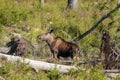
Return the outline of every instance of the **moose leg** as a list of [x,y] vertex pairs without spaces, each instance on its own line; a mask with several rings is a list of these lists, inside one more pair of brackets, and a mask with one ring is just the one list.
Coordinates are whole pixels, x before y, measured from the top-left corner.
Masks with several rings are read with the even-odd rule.
[[57,53],[57,58],[60,59],[60,55],[58,54]]
[[55,55],[54,52],[52,57],[55,58]]
[[69,56],[72,58],[70,59],[73,59],[73,55]]
[[53,57],[53,58],[58,59],[59,59],[58,50],[54,50]]

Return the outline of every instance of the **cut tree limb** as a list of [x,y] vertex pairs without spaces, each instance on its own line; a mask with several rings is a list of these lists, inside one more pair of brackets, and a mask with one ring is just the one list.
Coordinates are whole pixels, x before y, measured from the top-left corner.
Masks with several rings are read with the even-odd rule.
[[101,70],[105,73],[120,73],[120,70],[116,69],[118,70]]
[[49,63],[41,61],[32,60],[30,59],[24,58],[17,56],[8,55],[0,53],[0,56],[4,57],[9,61],[13,61],[14,62],[18,61],[26,63],[29,63],[30,66],[36,70],[37,73],[39,69],[45,70],[48,71],[53,69],[57,69],[60,73],[68,73],[70,69],[76,69],[76,67],[74,66],[70,66],[57,64]]

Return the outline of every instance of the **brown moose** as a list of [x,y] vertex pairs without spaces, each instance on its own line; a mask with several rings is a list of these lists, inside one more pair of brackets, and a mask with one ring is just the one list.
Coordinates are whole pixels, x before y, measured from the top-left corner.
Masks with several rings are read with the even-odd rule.
[[76,55],[72,53],[80,53],[80,50],[78,45],[74,43],[68,42],[61,38],[62,37],[57,37],[53,34],[53,30],[49,30],[49,31],[43,34],[37,36],[37,38],[42,40],[45,41],[46,41],[46,42],[50,48],[50,49],[53,54],[53,58],[60,59],[60,57],[71,57],[73,60],[73,57]]
[[19,36],[16,36],[12,38],[11,41],[6,44],[9,48],[10,46],[10,50],[8,52],[9,56],[10,55],[23,56],[26,52],[27,48],[26,47],[27,43],[24,39]]

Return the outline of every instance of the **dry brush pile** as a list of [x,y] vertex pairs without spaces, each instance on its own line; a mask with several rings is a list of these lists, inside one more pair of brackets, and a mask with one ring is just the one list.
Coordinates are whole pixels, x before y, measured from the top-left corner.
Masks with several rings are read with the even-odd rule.
[[110,36],[108,31],[105,31],[102,37],[102,42],[100,50],[101,52],[102,57],[104,57],[103,68],[106,69],[120,69],[120,54],[117,49],[115,45],[115,42],[111,40]]

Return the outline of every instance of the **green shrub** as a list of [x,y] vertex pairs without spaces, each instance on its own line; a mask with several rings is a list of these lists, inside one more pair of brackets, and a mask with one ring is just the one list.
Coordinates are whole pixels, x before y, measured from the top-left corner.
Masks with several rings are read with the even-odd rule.
[[[39,9],[37,9],[39,5],[36,1],[32,2],[34,1],[29,1],[34,4],[33,5],[29,3],[28,3],[25,1],[23,1],[19,3],[16,1],[14,0],[10,1],[12,0],[5,1],[7,0],[3,0],[1,1],[0,1],[2,5],[0,7],[0,17],[1,15],[0,21],[0,25],[8,25],[12,26],[10,25],[20,24],[22,22],[26,21],[27,19],[27,22],[30,18],[34,18],[35,14],[35,12],[39,11],[37,10]],[[36,6],[33,6],[34,5]]]
[[60,76],[60,75],[57,69],[55,69],[51,70],[49,73],[48,71],[47,77],[51,80],[59,80]]

